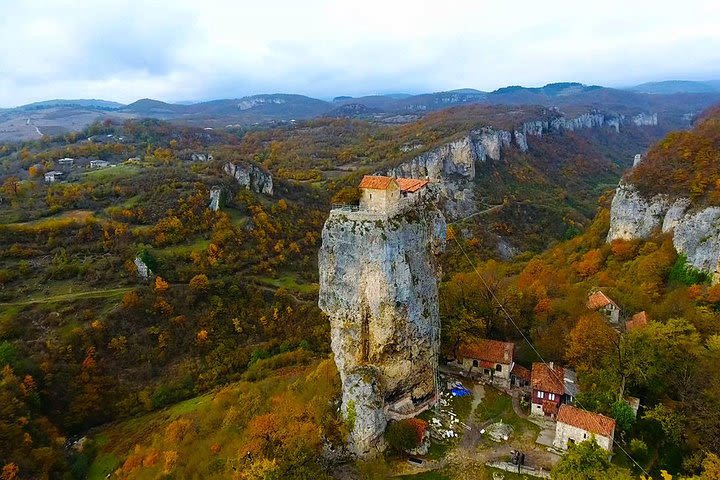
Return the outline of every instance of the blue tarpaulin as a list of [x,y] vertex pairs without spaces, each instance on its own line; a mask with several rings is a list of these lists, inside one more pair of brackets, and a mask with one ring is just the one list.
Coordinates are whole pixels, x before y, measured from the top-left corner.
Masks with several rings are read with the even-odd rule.
[[469,390],[463,387],[456,387],[451,390],[451,394],[454,396],[462,397],[470,395],[471,393]]

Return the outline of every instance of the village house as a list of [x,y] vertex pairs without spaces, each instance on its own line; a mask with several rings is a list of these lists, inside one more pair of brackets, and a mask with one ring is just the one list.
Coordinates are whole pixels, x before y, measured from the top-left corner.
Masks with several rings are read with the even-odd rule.
[[510,378],[511,382],[511,386],[515,387],[524,388],[529,387],[531,383],[531,371],[528,369],[516,363],[515,363],[511,371]]
[[359,185],[361,193],[360,204],[360,209],[368,211],[383,213],[394,211],[400,207],[414,203],[423,197],[424,189],[429,184],[428,180],[389,177],[385,176],[364,176]]
[[463,343],[458,349],[458,356],[457,360],[465,371],[471,374],[478,373],[488,380],[506,387],[510,385],[511,373],[514,366],[513,356],[514,356],[514,343],[485,339],[481,339],[471,342]]
[[108,161],[102,160],[91,160],[90,163],[90,168],[104,168],[109,166],[110,165]]
[[600,414],[580,409],[570,405],[565,404],[560,406],[559,412],[557,418],[555,439],[553,444],[556,448],[564,450],[575,443],[579,443],[594,437],[598,445],[611,453],[613,446],[616,421],[613,419]]
[[591,294],[588,299],[587,308],[594,311],[598,311],[604,314],[609,322],[613,324],[619,324],[620,309],[616,303],[601,291],[599,290]]
[[44,181],[48,183],[53,183],[61,179],[62,176],[64,175],[63,172],[55,171],[49,171],[44,174]]
[[556,366],[551,361],[549,364],[541,363],[533,363],[531,373],[531,386],[532,390],[531,405],[531,414],[541,416],[556,418],[561,404],[568,404],[573,402],[578,392],[575,372],[572,369]]
[[630,331],[641,328],[647,325],[648,321],[647,315],[645,311],[640,312],[635,314],[630,319],[626,321],[625,327],[626,331]]
[[65,157],[67,158],[58,159],[57,162],[59,165],[64,166],[71,166],[74,164],[74,160],[73,158]]

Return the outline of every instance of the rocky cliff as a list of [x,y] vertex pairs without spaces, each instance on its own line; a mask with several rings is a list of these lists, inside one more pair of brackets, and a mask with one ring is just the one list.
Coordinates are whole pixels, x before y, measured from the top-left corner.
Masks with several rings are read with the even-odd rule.
[[238,164],[229,162],[224,165],[223,170],[228,174],[234,177],[238,184],[243,187],[257,193],[261,193],[272,196],[273,194],[273,180],[271,174],[252,164]]
[[693,207],[687,198],[670,198],[663,193],[645,199],[632,184],[621,181],[611,205],[611,221],[607,241],[618,239],[638,239],[647,238],[657,232],[673,232],[673,245],[679,253],[685,254],[690,265],[711,275],[715,284],[720,280],[720,207]]
[[320,288],[319,306],[328,315],[331,325],[331,344],[343,386],[342,412],[351,429],[350,446],[359,455],[369,454],[381,442],[387,419],[413,416],[434,403],[436,391],[437,357],[439,345],[438,280],[439,272],[436,256],[444,249],[446,224],[443,216],[435,207],[422,205],[391,216],[360,211],[356,212],[333,210],[324,226],[319,257]]
[[[453,220],[475,212],[477,207],[474,191],[475,167],[477,162],[485,162],[487,158],[497,161],[501,159],[503,151],[514,144],[520,151],[525,152],[529,149],[528,138],[552,133],[604,127],[619,131],[625,119],[622,115],[591,112],[572,118],[560,116],[550,119],[524,122],[512,131],[487,127],[471,131],[464,137],[431,150],[397,166],[377,173],[393,176],[430,179],[433,187],[439,194],[444,212]],[[642,118],[652,118],[657,124],[657,114],[647,115],[641,114]]]

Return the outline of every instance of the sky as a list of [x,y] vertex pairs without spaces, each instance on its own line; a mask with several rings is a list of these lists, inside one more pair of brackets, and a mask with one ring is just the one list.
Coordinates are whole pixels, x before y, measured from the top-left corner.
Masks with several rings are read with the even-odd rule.
[[416,93],[465,88],[490,90],[509,85],[539,86],[560,80],[612,86],[628,86],[648,81],[672,79],[707,80],[720,78],[720,1],[574,0],[445,0],[441,1],[347,0],[99,0],[0,0],[0,108],[48,99],[97,98],[127,103],[146,97],[167,101],[191,101],[239,97],[261,93],[297,93],[322,98],[399,92]]

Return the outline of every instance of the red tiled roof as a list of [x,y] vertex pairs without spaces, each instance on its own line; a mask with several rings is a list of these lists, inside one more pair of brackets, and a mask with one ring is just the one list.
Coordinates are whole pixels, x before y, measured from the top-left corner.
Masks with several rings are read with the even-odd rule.
[[505,342],[494,340],[482,339],[471,343],[464,343],[459,347],[458,352],[461,357],[487,361],[488,362],[493,362],[492,368],[495,363],[504,364],[509,364],[513,362],[514,344],[509,342]]
[[545,363],[533,363],[531,374],[531,385],[533,389],[562,395],[565,393],[564,384],[564,372],[562,367],[555,366],[552,370]]
[[413,193],[426,186],[430,182],[426,180],[407,178],[396,178],[385,176],[373,176],[365,175],[359,184],[359,188],[364,189],[387,190],[394,181],[396,183],[401,191]]
[[601,291],[597,291],[588,297],[587,308],[593,310],[597,310],[604,307],[608,305],[616,305],[614,301],[613,301],[602,292]]
[[402,192],[403,191],[413,193],[417,191],[426,186],[429,182],[428,180],[424,180],[407,178],[397,178],[396,180]]
[[544,414],[549,415],[556,415],[558,412],[558,404],[555,402],[548,400],[543,400],[542,406],[542,410]]
[[592,412],[584,410],[566,404],[562,404],[559,410],[557,421],[573,426],[592,433],[606,437],[610,437],[613,435],[616,423],[614,419]]
[[631,319],[626,322],[626,330],[628,331],[646,326],[648,322],[648,318],[645,311],[640,311],[642,312],[637,313],[631,317]]
[[371,176],[365,175],[359,184],[359,188],[366,189],[387,190],[393,182],[395,180],[391,177],[383,176]]
[[531,377],[531,371],[526,368],[516,363],[513,367],[511,374],[515,375],[517,377],[525,380],[530,381]]

